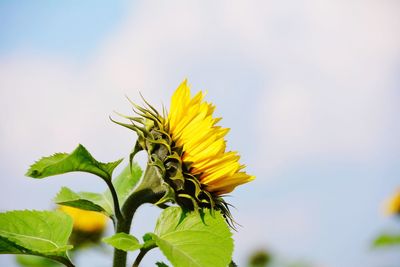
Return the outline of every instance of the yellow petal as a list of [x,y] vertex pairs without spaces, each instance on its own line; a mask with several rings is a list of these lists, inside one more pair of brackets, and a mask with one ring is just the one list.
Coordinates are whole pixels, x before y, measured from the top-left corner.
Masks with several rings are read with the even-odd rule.
[[182,160],[186,162],[192,162],[192,167],[190,171],[193,175],[198,175],[201,183],[207,186],[207,190],[219,194],[225,194],[231,192],[236,186],[253,180],[255,176],[251,176],[240,170],[245,167],[238,162],[240,158],[236,152],[227,152],[225,137],[229,130],[216,125],[222,118],[213,118],[213,114],[215,106],[202,100],[205,94],[200,91],[191,99],[189,85],[188,87],[186,79],[177,89],[172,97],[170,110],[167,121],[169,126],[168,130],[177,147],[183,147],[183,153]]

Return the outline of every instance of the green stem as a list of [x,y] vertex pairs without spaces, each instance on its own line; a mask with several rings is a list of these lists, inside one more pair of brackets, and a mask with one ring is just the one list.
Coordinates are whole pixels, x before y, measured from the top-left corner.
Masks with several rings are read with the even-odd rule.
[[133,267],[139,267],[139,265],[143,258],[146,254],[149,251],[153,248],[155,247],[156,246],[145,249],[141,249],[140,252],[134,262],[132,266]]
[[[116,234],[121,232],[129,234],[132,221],[134,215],[136,211],[142,204],[149,203],[154,203],[158,201],[162,195],[154,194],[153,190],[146,189],[134,192],[127,200],[124,205],[122,210],[124,219],[117,221]],[[127,252],[115,248],[114,252],[114,256],[113,267],[126,267],[126,262]]]
[[118,197],[116,191],[113,184],[112,183],[111,179],[109,180],[105,180],[112,196],[113,200],[114,210],[117,221],[119,221],[123,220],[123,216],[121,212]]
[[[122,218],[117,220],[116,229],[116,233],[121,233],[121,232],[129,234],[133,217],[138,208],[142,205],[146,203],[156,203],[165,193],[161,186],[160,178],[157,174],[156,167],[148,165],[140,185],[136,189],[128,198],[125,202],[122,208]],[[127,252],[115,248],[114,252],[113,267],[126,267]]]
[[[126,264],[127,252],[118,249],[114,249],[113,267],[126,267]],[[130,227],[129,223],[128,225],[124,220],[122,221],[118,221],[116,227],[116,233],[121,233],[121,232],[125,233],[129,233]]]

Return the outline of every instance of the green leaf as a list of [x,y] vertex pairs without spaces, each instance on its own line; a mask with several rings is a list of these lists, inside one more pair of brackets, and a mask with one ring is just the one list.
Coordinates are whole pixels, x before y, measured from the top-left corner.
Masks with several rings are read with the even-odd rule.
[[118,233],[110,237],[104,238],[103,241],[104,242],[118,249],[125,251],[134,251],[141,248],[142,246],[139,242],[137,238],[131,235],[124,233]]
[[73,266],[70,262],[66,253],[67,250],[73,248],[67,242],[72,230],[73,223],[71,218],[67,215],[61,212],[55,211],[9,211],[11,212],[0,213],[0,254],[25,254],[42,256],[57,260],[69,266]]
[[171,263],[176,267],[184,267],[188,266],[199,267],[206,267],[210,266],[217,267],[226,267],[230,263],[233,251],[233,242],[232,235],[226,222],[220,212],[215,212],[213,217],[208,209],[204,209],[201,215],[194,212],[184,214],[181,208],[177,207],[169,207],[163,211],[158,220],[156,225],[154,237],[157,245]]
[[400,235],[390,234],[382,234],[382,235],[375,239],[373,245],[376,247],[391,246],[395,246],[395,245],[399,246],[400,244]]
[[[117,177],[113,179],[113,184],[117,193],[119,201],[121,207],[133,190],[135,186],[140,179],[142,175],[142,170],[137,163],[133,162],[131,168],[129,166],[125,167],[121,173]],[[112,204],[112,196],[108,189],[104,194],[107,200]]]
[[34,178],[44,178],[50,176],[62,174],[70,172],[80,171],[94,174],[106,180],[111,180],[113,170],[115,169],[122,160],[123,159],[113,162],[107,163],[103,163],[99,162],[88,152],[86,148],[80,144],[73,152],[69,154],[65,153],[57,153],[51,156],[45,157],[39,160],[32,165],[25,175]]
[[55,267],[60,266],[60,264],[52,260],[42,257],[35,256],[29,255],[17,255],[16,260],[19,265],[26,267],[44,267],[42,266],[51,267]]
[[23,247],[19,246],[13,242],[5,238],[0,235],[0,254],[16,254],[23,253],[25,249]]
[[[55,203],[62,205],[74,207],[86,210],[97,211],[105,213],[108,216],[113,216],[113,198],[108,188],[103,194],[87,192],[75,192],[66,187],[63,187],[54,199]],[[132,167],[127,166],[112,182],[117,193],[121,208],[125,201],[129,196],[142,176],[142,171],[140,167],[137,163],[132,163]]]
[[83,192],[75,193],[70,189],[66,187],[62,187],[60,191],[57,195],[54,200],[56,204],[78,208],[85,210],[100,212],[104,213],[108,216],[112,216],[112,207],[110,203],[106,203],[105,197],[101,194],[87,192]]

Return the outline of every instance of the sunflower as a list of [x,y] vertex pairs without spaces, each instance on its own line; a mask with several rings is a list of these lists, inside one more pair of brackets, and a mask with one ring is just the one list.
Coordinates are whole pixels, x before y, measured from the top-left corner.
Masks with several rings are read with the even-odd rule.
[[387,201],[385,209],[386,214],[391,215],[400,215],[400,189]]
[[134,151],[131,155],[131,160],[137,152],[141,150],[147,151],[149,158],[148,168],[154,166],[157,170],[167,189],[163,201],[171,200],[182,206],[193,210],[202,207],[221,210],[224,214],[230,216],[228,205],[222,197],[231,192],[239,185],[252,181],[254,176],[249,175],[243,170],[245,166],[239,163],[239,156],[237,152],[227,151],[225,137],[230,130],[217,125],[221,118],[212,117],[216,106],[204,101],[205,94],[200,91],[192,98],[186,79],[180,85],[173,94],[169,113],[164,108],[162,115],[147,102],[143,99],[146,105],[144,108],[132,102],[135,112],[140,117],[123,116],[131,121],[131,125],[113,121],[119,124],[133,130],[139,135]]

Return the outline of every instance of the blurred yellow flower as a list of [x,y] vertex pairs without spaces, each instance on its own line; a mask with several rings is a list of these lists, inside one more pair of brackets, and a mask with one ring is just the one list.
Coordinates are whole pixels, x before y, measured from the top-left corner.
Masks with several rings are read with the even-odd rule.
[[400,213],[400,189],[398,189],[396,193],[389,199],[388,200],[385,206],[385,213],[388,215],[399,215]]
[[97,212],[84,210],[72,207],[66,206],[59,206],[59,209],[72,217],[73,221],[73,230],[88,233],[96,233],[101,232],[105,229],[107,221],[107,217],[101,213]]
[[252,181],[255,177],[247,174],[246,172],[242,171],[245,166],[239,163],[239,156],[237,152],[231,151],[226,151],[226,142],[225,137],[229,130],[216,125],[222,118],[213,118],[215,106],[202,100],[205,94],[201,91],[192,98],[186,79],[177,89],[172,97],[170,111],[166,120],[168,132],[177,147],[183,147],[183,152],[182,161],[191,163],[190,173],[198,178],[201,184],[205,185],[207,191],[211,192],[217,195],[221,195],[232,192],[236,186]]

